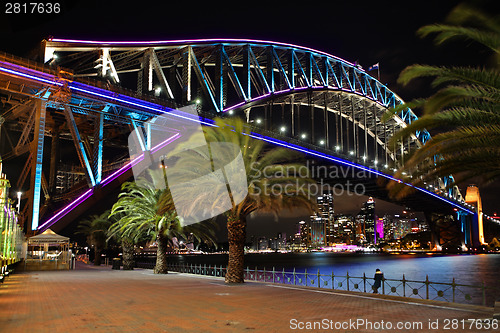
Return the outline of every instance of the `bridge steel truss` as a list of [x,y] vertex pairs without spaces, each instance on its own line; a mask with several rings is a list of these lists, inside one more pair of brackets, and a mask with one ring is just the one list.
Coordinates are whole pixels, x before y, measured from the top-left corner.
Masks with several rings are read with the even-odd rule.
[[[104,162],[103,144],[135,128],[143,127],[146,140],[142,145],[151,150],[144,122],[172,108],[195,103],[211,116],[239,114],[262,129],[262,133],[276,133],[275,137],[286,137],[305,147],[312,147],[374,173],[390,179],[391,168],[403,165],[405,153],[418,148],[431,137],[427,131],[417,132],[411,139],[397,147],[389,147],[388,141],[396,131],[418,118],[408,108],[384,124],[380,120],[388,108],[401,104],[402,100],[385,86],[352,63],[322,52],[288,44],[245,40],[207,40],[156,42],[100,42],[51,39],[42,42],[46,66],[19,64],[13,59],[2,59],[0,90],[3,100],[11,107],[1,115],[12,124],[10,129],[20,132],[17,144],[8,138],[12,150],[5,157],[14,157],[29,153],[17,188],[21,188],[27,175],[31,173],[30,191],[27,196],[29,203],[25,212],[30,218],[32,230],[47,228],[79,203],[85,200],[117,174],[104,175],[104,171],[112,162]],[[54,149],[60,139],[72,141],[87,183],[76,198],[41,224],[38,211],[41,191],[45,194],[45,202],[49,201],[54,180],[55,153],[52,148],[49,181],[40,173],[44,146],[42,138],[49,136]],[[453,205],[463,213],[474,214],[472,206],[465,203],[457,187],[450,187],[454,179],[450,176],[419,190]],[[135,85],[136,92],[127,91],[120,86]],[[176,132],[174,123],[171,130],[174,137]],[[60,65],[72,70],[61,70]]]
[[[197,100],[202,110],[209,110],[214,114],[226,113],[243,114],[249,122],[261,123],[263,129],[279,131],[289,136],[333,150],[340,155],[377,168],[396,168],[404,164],[404,156],[430,139],[430,134],[426,130],[417,132],[408,140],[391,147],[388,142],[393,134],[418,118],[408,107],[386,122],[381,122],[381,118],[388,108],[403,104],[402,99],[384,85],[354,64],[324,52],[290,44],[253,40],[231,40],[225,39],[131,42],[112,42],[57,39],[53,38],[43,42],[44,60],[75,70],[75,77],[103,77],[113,83],[135,85],[137,92],[156,95],[174,101],[180,106]],[[463,200],[459,189],[451,185],[454,177],[450,176],[437,180],[428,186],[451,198]]]
[[[9,145],[11,150],[1,157],[6,161],[23,159],[17,183],[15,189],[19,190],[26,187],[25,183],[29,179],[28,192],[23,194],[23,198],[28,199],[21,216],[25,218],[23,224],[29,223],[27,230],[37,230],[42,216],[47,210],[55,210],[66,207],[67,203],[76,197],[81,198],[87,197],[111,180],[108,176],[124,164],[112,160],[116,157],[111,154],[104,159],[104,137],[110,147],[127,151],[128,135],[133,128],[142,127],[144,122],[161,113],[172,109],[166,104],[161,105],[132,97],[128,91],[109,91],[94,86],[73,81],[69,78],[73,75],[67,71],[31,63],[9,56],[2,56],[0,60],[0,96],[5,106],[2,116],[4,120],[2,136]],[[77,159],[76,165],[84,173],[86,183],[60,197],[55,193],[56,173],[60,161],[75,165],[72,159]],[[73,152],[59,152],[61,141],[72,142],[74,147]],[[150,147],[149,137],[144,135],[144,146]],[[44,163],[49,165],[49,172],[42,172]],[[46,150],[50,147],[50,158],[47,164]],[[177,134],[176,130],[172,128],[172,135]],[[45,139],[50,137],[50,146]]]

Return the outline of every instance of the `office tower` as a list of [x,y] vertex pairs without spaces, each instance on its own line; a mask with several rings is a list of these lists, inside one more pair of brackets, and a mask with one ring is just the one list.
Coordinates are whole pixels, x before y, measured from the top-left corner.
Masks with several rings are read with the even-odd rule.
[[358,224],[358,228],[362,235],[357,236],[357,240],[362,243],[374,244],[375,240],[375,202],[371,196],[362,206],[360,211],[356,217],[356,223]]
[[355,218],[350,215],[341,214],[334,217],[334,224],[335,228],[334,241],[333,243],[344,243],[349,245],[356,242],[356,235]]
[[335,235],[334,217],[333,212],[334,214],[333,194],[328,191],[317,197],[317,211],[310,217],[311,239],[311,245],[316,247],[328,245],[333,243]]
[[309,247],[311,244],[311,234],[309,224],[304,221],[300,221],[299,223],[300,229],[300,242],[301,246],[305,247]]

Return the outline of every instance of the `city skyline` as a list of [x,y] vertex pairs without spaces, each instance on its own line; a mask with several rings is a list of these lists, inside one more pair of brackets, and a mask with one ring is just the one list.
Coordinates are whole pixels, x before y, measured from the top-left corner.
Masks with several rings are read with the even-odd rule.
[[[284,211],[281,216],[277,217],[264,214],[256,214],[250,217],[247,222],[247,235],[258,237],[262,236],[273,237],[278,233],[285,232],[289,235],[292,235],[298,222],[305,221],[310,219],[310,214],[306,212],[297,213]],[[334,199],[335,210],[334,215],[350,215],[354,216],[359,213],[364,204],[370,197],[362,195],[345,195],[343,196],[335,196]],[[395,215],[402,214],[405,208],[401,206],[381,200],[375,198],[375,216],[382,217],[385,215]],[[223,241],[226,236],[224,230],[220,230],[220,236]],[[425,217],[418,211],[416,216],[425,221]]]

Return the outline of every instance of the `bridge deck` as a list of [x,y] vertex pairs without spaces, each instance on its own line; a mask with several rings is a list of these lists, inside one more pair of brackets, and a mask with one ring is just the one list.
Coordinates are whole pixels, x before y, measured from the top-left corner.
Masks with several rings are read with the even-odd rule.
[[[413,331],[424,332],[436,332],[442,330],[445,319],[492,318],[493,309],[473,306],[412,301],[408,302],[401,298],[391,298],[369,294],[353,294],[311,289],[287,288],[282,286],[250,282],[243,285],[227,286],[220,278],[198,277],[173,273],[163,276],[154,275],[151,270],[113,271],[108,267],[96,267],[79,264],[74,271],[33,272],[16,274],[10,277],[0,288],[0,326],[4,332],[134,332],[142,331],[161,332],[263,332],[291,332],[290,320],[295,319],[302,322],[328,320],[339,322],[361,319],[374,323],[379,322],[421,322],[424,327]],[[370,332],[374,330],[353,327],[341,330],[330,329],[324,331]],[[440,323],[440,330],[428,329],[428,323],[437,319]],[[470,330],[448,330],[452,332],[470,332]],[[392,329],[395,332],[412,331]]]

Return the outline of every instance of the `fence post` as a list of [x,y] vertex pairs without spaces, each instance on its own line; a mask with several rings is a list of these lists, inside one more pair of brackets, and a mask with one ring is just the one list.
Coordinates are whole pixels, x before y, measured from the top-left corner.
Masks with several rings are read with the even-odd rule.
[[305,270],[305,285],[307,286],[308,283],[307,280],[308,279],[307,268]]
[[382,279],[382,294],[385,295],[385,280],[386,280],[384,276]]
[[263,270],[263,274],[264,282],[266,282],[266,270],[264,266]]
[[363,273],[363,279],[364,291],[366,294],[366,275],[367,274]]
[[293,273],[293,284],[296,285],[296,277],[295,268],[294,266]]
[[251,277],[248,265],[246,270],[247,272],[247,279],[250,279],[250,275]]
[[257,279],[258,269],[256,265],[255,267],[254,276],[254,280],[257,281]]
[[348,291],[350,290],[349,283],[349,274],[347,270],[346,274],[346,278],[347,290]]
[[318,288],[321,288],[320,281],[320,271],[318,267],[317,278]]
[[272,274],[272,282],[275,283],[275,268],[273,265]]
[[455,278],[453,276],[452,285],[452,302],[455,302],[455,290],[456,286],[455,282]]
[[[428,275],[426,275],[426,282],[425,280],[426,288],[426,299],[429,299],[429,282]],[[454,286],[453,288],[453,299],[454,297],[455,292],[454,290]],[[453,284],[454,282],[454,277],[453,279]]]
[[286,284],[285,283],[285,268],[283,268],[282,275],[282,283]]
[[335,289],[334,280],[335,276],[333,271],[332,270],[331,277],[332,289]]
[[402,285],[403,283],[403,297],[406,297],[406,285],[405,274],[403,274]]

